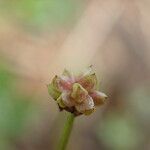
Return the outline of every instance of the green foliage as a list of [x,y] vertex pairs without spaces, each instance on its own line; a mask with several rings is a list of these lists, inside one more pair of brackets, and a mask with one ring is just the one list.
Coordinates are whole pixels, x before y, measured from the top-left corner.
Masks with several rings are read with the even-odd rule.
[[132,114],[133,112],[136,116],[137,115],[139,121],[142,121],[142,123],[146,122],[144,123],[148,125],[150,124],[150,108],[149,110],[150,102],[150,95],[149,91],[150,91],[149,87],[143,86],[145,87],[141,86],[137,88],[130,93],[128,97],[129,101],[128,105],[131,106],[132,106]]
[[53,28],[57,26],[59,26],[59,27],[76,17],[77,11],[79,11],[78,2],[79,1],[71,0],[20,0],[18,1],[5,1],[1,2],[0,6],[2,7],[3,12],[7,13],[8,16],[15,17],[19,22],[24,24],[26,26],[41,27],[45,27],[45,25],[50,25],[51,28]]
[[13,150],[13,148],[11,145],[9,140],[11,139],[15,140],[16,137],[20,136],[23,131],[25,119],[29,116],[30,116],[30,113],[29,108],[33,107],[33,104],[31,100],[31,96],[30,95],[22,94],[21,91],[20,93],[16,87],[16,79],[17,79],[15,75],[9,71],[9,67],[5,65],[2,63],[0,63],[0,149],[5,149],[5,150],[9,149]]
[[127,117],[123,115],[115,114],[115,113],[112,115],[110,115],[106,117],[103,121],[104,122],[100,122],[100,123],[97,134],[99,139],[100,140],[107,146],[111,149],[114,150],[136,150],[138,145],[140,142],[142,138],[142,137],[136,125],[132,119],[129,116]]

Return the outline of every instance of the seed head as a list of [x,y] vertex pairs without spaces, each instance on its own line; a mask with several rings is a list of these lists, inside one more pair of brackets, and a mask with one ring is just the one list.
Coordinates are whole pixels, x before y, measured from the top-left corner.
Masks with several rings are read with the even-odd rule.
[[48,86],[48,89],[49,93],[51,96],[57,103],[60,109],[61,110],[65,110],[75,114],[77,116],[83,114],[88,115],[92,113],[95,109],[95,106],[99,105],[103,105],[106,101],[107,97],[106,94],[103,93],[98,91],[97,88],[97,79],[96,75],[91,66],[88,69],[80,75],[76,76],[71,74],[68,70],[64,70],[63,74],[60,76],[55,76],[52,81]]

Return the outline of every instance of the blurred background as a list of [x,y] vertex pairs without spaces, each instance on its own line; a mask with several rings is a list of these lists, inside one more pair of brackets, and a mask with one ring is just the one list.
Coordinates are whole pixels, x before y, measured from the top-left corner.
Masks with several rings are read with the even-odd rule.
[[106,93],[109,97],[108,104],[99,108],[90,117],[81,116],[76,119],[71,138],[69,142],[68,149],[75,150],[140,150],[150,150],[150,49],[150,0],[104,0],[6,0],[0,0],[0,150],[53,150],[57,143],[59,134],[63,126],[65,118],[65,112],[59,113],[56,103],[52,100],[48,94],[46,86],[55,74],[60,74],[64,68],[70,69],[74,72],[78,72],[84,68],[92,64],[100,80],[101,85],[100,90]]

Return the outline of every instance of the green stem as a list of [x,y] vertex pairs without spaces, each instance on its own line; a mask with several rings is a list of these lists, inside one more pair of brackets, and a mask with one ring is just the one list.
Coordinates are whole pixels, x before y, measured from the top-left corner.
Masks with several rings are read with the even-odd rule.
[[65,150],[69,139],[70,134],[72,129],[75,116],[73,113],[68,113],[67,119],[63,129],[63,131],[60,138],[58,145],[57,150]]

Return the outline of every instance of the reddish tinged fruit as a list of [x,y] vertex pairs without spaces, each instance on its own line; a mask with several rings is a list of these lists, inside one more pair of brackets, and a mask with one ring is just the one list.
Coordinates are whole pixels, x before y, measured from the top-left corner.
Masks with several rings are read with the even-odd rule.
[[83,114],[88,115],[92,113],[95,109],[95,106],[99,105],[103,105],[106,101],[107,97],[106,94],[103,93],[98,91],[97,88],[97,79],[96,75],[91,66],[85,72],[78,76],[76,76],[72,75],[69,71],[65,70],[61,76],[55,76],[52,81],[48,86],[48,89],[49,93],[52,97],[57,103],[60,109],[61,110],[65,109],[65,110],[75,114],[75,115],[79,115]]

